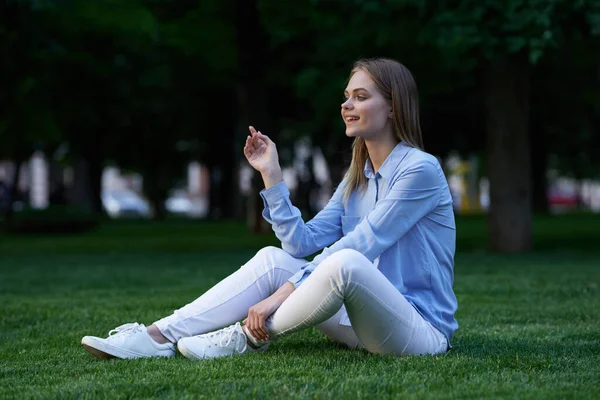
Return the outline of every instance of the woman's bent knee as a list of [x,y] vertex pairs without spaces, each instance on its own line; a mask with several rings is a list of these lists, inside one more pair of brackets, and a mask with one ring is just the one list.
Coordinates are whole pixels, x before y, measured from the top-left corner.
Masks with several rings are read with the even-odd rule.
[[285,269],[293,273],[297,272],[306,262],[305,260],[297,259],[292,256],[280,248],[273,246],[268,246],[259,250],[253,258],[241,268],[257,268],[261,270],[268,269],[266,270],[271,270],[275,268]]
[[294,258],[288,253],[280,248],[273,246],[268,246],[263,248],[257,252],[256,256],[260,257],[266,260],[272,261],[275,264],[284,264],[292,262],[298,262],[298,259]]
[[373,265],[364,255],[353,249],[343,249],[332,254],[323,260],[318,267],[324,270],[328,270],[330,274],[334,274],[339,271],[350,272],[354,270],[360,270]]
[[274,257],[279,257],[281,256],[281,252],[285,253],[282,249],[274,246],[267,246],[262,248],[256,253],[255,257],[261,257],[265,258]]

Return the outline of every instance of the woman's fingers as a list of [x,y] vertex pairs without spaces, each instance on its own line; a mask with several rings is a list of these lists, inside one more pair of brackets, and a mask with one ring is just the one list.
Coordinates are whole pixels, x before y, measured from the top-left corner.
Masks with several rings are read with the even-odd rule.
[[256,337],[260,340],[266,340],[266,331],[263,317],[259,315],[256,316],[256,322],[255,320],[256,326],[255,328],[256,332]]
[[259,328],[260,336],[261,340],[265,341],[268,340],[268,332],[267,332],[264,318],[260,318],[259,321]]
[[249,158],[250,157],[252,156],[255,150],[248,140],[247,141],[243,149],[244,155]]
[[246,326],[246,328],[254,338],[264,341],[268,340],[268,334],[264,323],[264,319],[254,312],[250,312],[248,316],[244,322]]
[[268,146],[266,142],[257,136],[256,136],[252,138],[251,142],[254,149],[259,150],[259,149],[266,150]]
[[256,135],[259,139],[262,139],[265,143],[269,144],[267,143],[271,142],[270,138],[266,135],[262,134],[259,130]]
[[257,312],[253,310],[249,310],[248,316],[243,322],[245,325],[248,332],[255,338],[262,341],[269,341],[269,335],[266,326],[265,319]]
[[263,336],[261,326],[260,328],[261,323],[261,319],[257,314],[255,321],[255,337],[260,340],[263,340]]
[[256,130],[253,126],[249,126],[249,130],[251,134],[247,139],[247,144],[248,142],[255,148],[253,149],[258,149],[264,146],[265,150],[271,142],[270,138],[266,135],[262,134],[261,132]]
[[253,136],[249,138],[249,143],[253,148],[257,148],[258,144],[258,139],[256,135],[253,135]]
[[259,139],[252,138],[248,137],[246,141],[246,143],[244,147],[244,153],[246,157],[248,157],[256,155],[258,150],[262,150],[266,149],[266,145]]
[[251,322],[249,325],[250,329],[249,327],[250,332],[253,337],[258,338],[258,333],[256,328],[257,324],[257,320],[255,315],[252,315],[251,320],[250,318]]
[[260,142],[259,140],[256,136],[252,138],[251,143],[251,144],[255,150],[258,150],[260,147]]
[[269,137],[266,135],[262,134],[262,132],[256,130],[254,127],[250,126],[249,128],[251,133],[251,139],[256,140],[257,138],[262,140],[267,144],[271,141]]

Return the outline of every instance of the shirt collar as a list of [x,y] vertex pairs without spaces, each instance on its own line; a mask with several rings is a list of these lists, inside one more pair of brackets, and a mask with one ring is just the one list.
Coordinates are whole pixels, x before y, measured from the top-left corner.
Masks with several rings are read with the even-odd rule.
[[385,160],[375,175],[373,171],[372,163],[368,157],[364,169],[364,173],[367,179],[371,179],[380,176],[389,179],[393,173],[396,169],[398,165],[405,157],[412,147],[407,145],[402,141],[395,146],[395,147]]

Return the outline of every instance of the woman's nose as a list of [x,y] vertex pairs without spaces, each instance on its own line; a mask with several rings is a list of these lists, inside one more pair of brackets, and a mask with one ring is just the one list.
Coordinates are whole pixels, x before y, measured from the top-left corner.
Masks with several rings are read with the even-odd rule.
[[352,106],[350,99],[347,100],[341,104],[342,109],[350,109]]

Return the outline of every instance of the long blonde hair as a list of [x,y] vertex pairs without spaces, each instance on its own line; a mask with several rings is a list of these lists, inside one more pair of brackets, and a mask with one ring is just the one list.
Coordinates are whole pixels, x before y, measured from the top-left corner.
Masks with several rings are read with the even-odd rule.
[[[419,104],[417,87],[411,72],[402,64],[394,60],[383,58],[375,58],[373,59],[362,59],[354,63],[349,79],[359,70],[367,73],[371,78],[384,98],[391,102],[392,110],[392,115],[394,133],[397,139],[412,147],[423,149],[423,144],[419,118]],[[347,201],[354,190],[366,190],[367,182],[364,173],[365,164],[369,156],[364,138],[356,137],[353,143],[353,152],[351,164],[345,176],[346,184],[344,191],[344,200]]]

